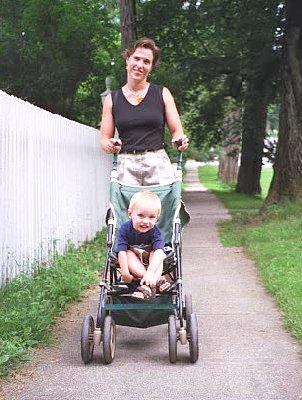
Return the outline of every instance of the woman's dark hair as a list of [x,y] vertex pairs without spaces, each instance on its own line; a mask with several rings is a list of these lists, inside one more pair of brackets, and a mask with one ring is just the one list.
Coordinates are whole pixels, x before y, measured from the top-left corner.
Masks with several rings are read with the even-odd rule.
[[136,41],[132,47],[128,49],[125,49],[122,55],[125,61],[128,58],[135,52],[137,48],[141,47],[146,48],[151,50],[153,54],[152,68],[155,68],[158,64],[159,62],[160,48],[156,46],[155,42],[152,39],[144,37]]

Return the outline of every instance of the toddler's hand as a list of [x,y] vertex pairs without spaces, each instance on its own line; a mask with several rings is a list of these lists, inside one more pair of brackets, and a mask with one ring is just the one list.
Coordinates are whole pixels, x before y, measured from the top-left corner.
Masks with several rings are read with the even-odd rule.
[[149,272],[147,271],[145,275],[141,280],[140,284],[142,285],[144,284],[152,288],[153,287],[155,287],[157,282],[155,274],[149,271]]

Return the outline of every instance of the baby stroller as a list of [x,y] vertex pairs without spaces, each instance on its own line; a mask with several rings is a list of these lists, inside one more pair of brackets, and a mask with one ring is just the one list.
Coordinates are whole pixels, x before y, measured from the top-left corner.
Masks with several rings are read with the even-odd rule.
[[[108,229],[107,238],[107,249],[102,278],[100,284],[100,295],[96,320],[90,315],[84,316],[81,332],[81,354],[84,364],[91,362],[93,358],[94,346],[102,344],[104,363],[109,364],[114,360],[116,345],[116,325],[140,328],[146,328],[168,323],[168,335],[169,361],[174,364],[177,360],[177,343],[189,344],[189,358],[192,363],[197,362],[199,353],[198,344],[198,328],[197,317],[192,308],[192,298],[190,294],[183,295],[181,255],[181,243],[182,230],[189,220],[189,216],[181,199],[182,167],[182,153],[178,152],[176,180],[173,184],[164,186],[150,186],[146,187],[121,185],[116,178],[117,155],[114,155],[113,168],[111,173],[110,190],[110,207],[107,213],[106,221]],[[130,199],[134,193],[144,189],[154,191],[161,199],[162,211],[158,225],[165,239],[166,245],[163,275],[169,275],[171,283],[168,291],[143,300],[132,297],[130,286],[124,283],[121,278],[117,256],[114,250],[116,234],[120,225],[128,219],[127,211]]]

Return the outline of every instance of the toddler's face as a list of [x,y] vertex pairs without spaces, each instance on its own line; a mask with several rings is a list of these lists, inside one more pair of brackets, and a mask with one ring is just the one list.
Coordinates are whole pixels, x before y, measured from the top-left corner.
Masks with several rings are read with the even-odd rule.
[[148,231],[154,227],[158,219],[158,210],[153,206],[149,204],[151,203],[145,203],[147,204],[136,206],[132,209],[134,210],[128,212],[129,217],[132,219],[133,226],[136,231],[143,233]]

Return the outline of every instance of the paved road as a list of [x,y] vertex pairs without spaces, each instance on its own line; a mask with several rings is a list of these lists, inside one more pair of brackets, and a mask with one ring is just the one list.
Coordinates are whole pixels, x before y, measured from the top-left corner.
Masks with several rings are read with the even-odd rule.
[[217,223],[229,218],[226,211],[213,195],[204,190],[197,180],[196,164],[190,162],[186,178],[187,189],[183,197],[190,212],[192,219],[184,234],[183,251],[184,289],[193,295],[193,306],[198,316],[200,336],[200,359],[194,366],[188,362],[188,347],[178,344],[179,360],[175,365],[169,364],[167,326],[162,326],[146,329],[118,327],[116,360],[110,366],[100,363],[101,357],[97,352],[94,363],[84,366],[80,359],[80,327],[83,315],[91,313],[95,315],[98,291],[91,291],[86,299],[61,322],[62,329],[60,341],[57,347],[40,352],[38,365],[31,371],[32,376],[13,393],[6,391],[9,400],[33,400],[37,399],[62,400],[106,399],[143,400],[161,399],[258,400],[291,400],[302,399],[302,361],[297,343],[283,328],[280,314],[269,295],[265,293],[258,279],[256,270],[251,261],[245,257],[240,248],[223,248],[218,240]]

